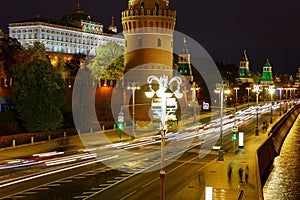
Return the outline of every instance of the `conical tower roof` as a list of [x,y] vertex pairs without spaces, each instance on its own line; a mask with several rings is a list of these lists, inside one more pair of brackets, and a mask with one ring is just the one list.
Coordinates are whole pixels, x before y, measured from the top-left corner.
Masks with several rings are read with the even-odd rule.
[[266,67],[271,67],[271,65],[269,60],[268,58],[263,66]]

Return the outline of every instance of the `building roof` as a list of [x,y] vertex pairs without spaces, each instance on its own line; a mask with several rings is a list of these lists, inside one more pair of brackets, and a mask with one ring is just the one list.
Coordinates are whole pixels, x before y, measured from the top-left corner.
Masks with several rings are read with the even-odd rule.
[[79,27],[75,25],[68,22],[57,19],[44,16],[42,16],[38,15],[37,17],[29,19],[19,21],[11,23],[12,24],[24,23],[28,23],[33,22],[31,23],[37,22],[41,22],[57,25],[71,27],[75,28],[79,28]]
[[76,9],[71,12],[67,14],[62,17],[62,21],[71,22],[71,23],[74,22],[80,22],[82,20],[94,21],[92,17],[89,15],[85,13],[85,11],[80,8],[80,5],[78,1]]
[[268,58],[263,66],[266,67],[271,67],[271,65],[269,61],[269,60]]

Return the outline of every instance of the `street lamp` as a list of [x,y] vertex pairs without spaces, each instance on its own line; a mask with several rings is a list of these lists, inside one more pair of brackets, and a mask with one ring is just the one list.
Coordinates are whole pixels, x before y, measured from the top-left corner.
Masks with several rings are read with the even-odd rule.
[[196,94],[196,90],[199,90],[199,88],[197,84],[195,83],[197,82],[193,82],[193,84],[191,90],[193,91],[192,96],[192,104],[194,112],[194,123],[195,125],[198,121],[196,117],[196,108],[198,105],[198,101],[195,99],[197,99]]
[[235,104],[236,106],[238,101],[237,92],[237,91],[241,88],[237,87],[232,88],[235,90]]
[[251,87],[246,87],[247,93],[247,97],[248,107],[249,109],[249,92],[251,89]]
[[218,152],[218,161],[223,161],[223,151],[222,147],[223,139],[223,129],[222,131],[223,125],[223,105],[224,93],[227,94],[231,93],[230,92],[230,90],[224,90],[225,87],[228,87],[228,83],[224,83],[224,82],[222,83],[218,83],[216,84],[216,88],[215,92],[220,94],[220,148]]
[[[161,144],[161,159],[160,180],[160,199],[163,200],[165,199],[165,176],[164,159],[165,151],[164,153],[165,143],[165,136],[167,128],[166,124],[168,116],[168,115],[173,114],[176,112],[167,108],[168,102],[166,101],[170,100],[173,94],[172,90],[169,88],[173,82],[177,82],[177,89],[174,93],[175,97],[178,98],[182,98],[183,94],[180,90],[180,84],[182,84],[182,79],[179,77],[174,77],[169,80],[168,76],[164,75],[159,78],[155,76],[149,76],[147,80],[149,87],[147,91],[145,93],[146,97],[151,98],[156,94],[161,100],[161,111],[160,116],[161,124],[160,122]],[[159,88],[156,92],[152,89],[152,85],[151,85],[153,81],[155,81],[159,84]]]
[[258,99],[259,95],[262,90],[262,86],[260,85],[254,85],[254,89],[253,90],[256,94],[256,128],[255,135],[257,136],[259,135],[258,122]]
[[280,111],[279,116],[283,115],[282,114],[281,106],[282,96],[282,92],[283,88],[277,88],[280,92]]
[[271,102],[271,109],[270,124],[272,124],[273,123],[272,118],[272,104],[273,106],[272,98],[275,91],[275,86],[273,85],[269,85],[268,91],[269,91],[271,98],[270,96]]
[[128,90],[132,90],[133,94],[132,101],[132,137],[131,135],[132,140],[135,139],[135,90],[140,90],[140,84],[138,82],[134,82],[134,81],[132,82],[128,82],[127,90],[128,88]]

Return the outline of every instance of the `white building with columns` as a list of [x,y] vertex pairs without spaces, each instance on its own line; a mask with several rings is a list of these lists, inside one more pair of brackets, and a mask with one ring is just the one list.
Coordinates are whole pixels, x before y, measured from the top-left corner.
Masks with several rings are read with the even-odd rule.
[[106,30],[103,25],[104,24],[95,21],[80,8],[80,4],[77,2],[77,8],[73,11],[65,15],[60,19],[51,18],[42,16],[38,16],[34,18],[12,23],[9,24],[9,36],[16,39],[25,47],[29,45],[33,45],[35,42],[39,42],[45,45],[47,52],[60,52],[70,54],[76,54],[80,53],[85,55],[89,52],[90,55],[96,55],[96,51],[95,49],[97,46],[104,45],[109,42],[115,42],[124,47],[124,37],[118,34],[117,35],[117,30],[113,19],[111,24]]

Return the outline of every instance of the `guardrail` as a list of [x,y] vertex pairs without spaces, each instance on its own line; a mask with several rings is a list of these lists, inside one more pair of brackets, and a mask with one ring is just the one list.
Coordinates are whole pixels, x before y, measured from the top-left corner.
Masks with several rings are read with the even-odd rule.
[[280,151],[285,139],[289,132],[297,117],[300,113],[300,105],[296,105],[283,117],[273,126],[268,135],[269,137],[264,144],[263,143],[257,151],[257,156],[259,168],[259,173],[261,182],[261,186],[263,187],[269,175],[271,166],[273,165],[273,160],[274,162],[275,157],[280,155]]

